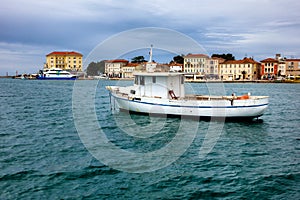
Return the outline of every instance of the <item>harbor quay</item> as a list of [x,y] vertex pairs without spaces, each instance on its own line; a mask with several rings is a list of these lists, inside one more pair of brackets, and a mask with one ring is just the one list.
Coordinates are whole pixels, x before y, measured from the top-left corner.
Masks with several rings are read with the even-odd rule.
[[[237,61],[231,54],[214,54],[211,56],[204,54],[191,54],[175,56],[169,63],[158,63],[152,60],[146,61],[143,56],[137,56],[130,61],[125,59],[121,59],[103,60],[96,63],[93,62],[88,65],[87,69],[83,70],[82,61],[84,56],[80,53],[75,51],[54,51],[46,55],[46,60],[43,67],[44,72],[53,69],[58,69],[77,77],[77,79],[82,80],[106,79],[113,80],[132,80],[135,73],[147,71],[160,72],[177,72],[184,73],[185,81],[198,83],[205,82],[222,82],[239,83],[243,82],[266,83],[282,82],[289,83],[296,83],[300,82],[300,58],[290,58],[282,57],[281,54],[276,54],[274,58],[266,58],[260,61],[256,61],[253,57],[245,57]],[[31,79],[36,79],[39,73],[31,74],[19,74],[16,71],[16,75],[9,76],[7,72],[6,76],[0,76],[0,78]]]

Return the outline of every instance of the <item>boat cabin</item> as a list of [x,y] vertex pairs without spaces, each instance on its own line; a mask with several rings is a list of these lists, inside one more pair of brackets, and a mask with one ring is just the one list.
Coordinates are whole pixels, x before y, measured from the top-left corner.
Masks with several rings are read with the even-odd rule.
[[139,73],[135,73],[134,90],[131,90],[130,93],[135,96],[160,98],[169,99],[174,99],[183,98],[185,95],[184,79],[184,75],[181,73],[158,72],[148,73],[150,72],[141,72]]

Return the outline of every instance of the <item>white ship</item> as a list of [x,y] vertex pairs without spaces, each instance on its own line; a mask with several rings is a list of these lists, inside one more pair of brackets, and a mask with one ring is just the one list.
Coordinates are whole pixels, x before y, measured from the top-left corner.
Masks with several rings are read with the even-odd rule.
[[37,79],[48,80],[75,80],[77,78],[76,75],[74,75],[67,71],[63,70],[59,68],[49,68],[51,69],[40,70],[40,71],[37,76]]
[[[111,99],[120,110],[126,110],[132,112],[159,115],[164,115],[187,116],[211,118],[234,118],[238,119],[253,118],[257,118],[264,114],[268,106],[269,100],[269,96],[253,96],[249,94],[238,96],[233,95],[229,96],[193,95],[187,95],[185,92],[185,88],[184,73],[157,72],[142,72],[134,74],[135,78],[134,85],[125,87],[117,86],[107,86],[106,89],[110,91]],[[150,53],[150,61],[152,60],[152,56]],[[150,52],[152,53],[152,48]]]

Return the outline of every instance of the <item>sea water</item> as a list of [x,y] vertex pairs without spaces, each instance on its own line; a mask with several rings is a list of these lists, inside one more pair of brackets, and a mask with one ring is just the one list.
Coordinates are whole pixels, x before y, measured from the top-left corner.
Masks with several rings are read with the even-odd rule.
[[[74,114],[74,81],[49,81],[0,79],[0,199],[158,199],[289,199],[300,199],[300,193],[300,100],[300,84],[260,84],[248,83],[222,84],[222,89],[228,96],[232,93],[241,94],[249,92],[253,95],[270,95],[269,108],[259,121],[247,122],[230,122],[188,121],[178,118],[166,118],[120,113],[111,106],[109,94],[105,89],[105,85],[130,85],[132,81],[95,81],[96,87],[90,91],[95,93],[94,102],[95,119],[85,119],[85,110],[82,110],[82,120]],[[159,152],[170,144],[179,134],[180,138],[178,144],[189,142],[184,151],[180,152],[180,148],[170,148],[165,156],[139,157],[137,161],[124,157],[122,153],[107,154],[107,149],[103,148],[103,152],[91,149],[79,131],[78,124],[88,133],[93,132],[105,135],[106,144],[113,144],[117,151],[122,150],[135,155],[146,155]],[[218,86],[201,83],[187,85],[187,92],[212,93]],[[92,130],[92,123],[98,123],[98,128]],[[207,140],[210,131],[217,134]],[[104,142],[95,140],[94,146]],[[147,159],[153,159],[153,163]]]

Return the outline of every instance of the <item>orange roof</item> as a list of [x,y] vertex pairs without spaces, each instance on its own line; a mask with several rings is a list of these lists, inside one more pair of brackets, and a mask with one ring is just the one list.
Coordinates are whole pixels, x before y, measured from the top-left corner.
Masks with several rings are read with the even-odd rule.
[[265,59],[259,62],[266,63],[274,63],[274,62],[278,63],[278,60],[277,60],[273,58],[269,58]]
[[125,67],[135,67],[140,65],[137,63],[130,63],[132,62],[128,63],[127,64]]
[[298,61],[299,63],[300,59],[287,59],[284,61],[296,61],[297,62]]
[[183,66],[183,64],[177,63],[173,63],[169,64],[169,66]]
[[189,54],[183,57],[186,58],[192,58],[196,57],[199,58],[197,57],[204,58],[202,57],[209,58],[209,56],[204,54]]
[[130,61],[123,59],[115,59],[113,60],[108,60],[105,62],[110,63],[127,63]]
[[83,55],[77,52],[73,51],[69,52],[67,51],[56,51],[52,52],[45,56],[54,56],[58,55],[65,56],[83,56]]
[[260,63],[250,58],[245,58],[242,60],[228,60],[222,63],[223,64],[250,64],[248,63],[253,64],[258,64]]

